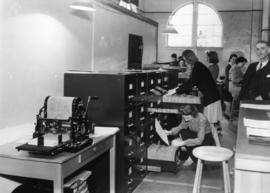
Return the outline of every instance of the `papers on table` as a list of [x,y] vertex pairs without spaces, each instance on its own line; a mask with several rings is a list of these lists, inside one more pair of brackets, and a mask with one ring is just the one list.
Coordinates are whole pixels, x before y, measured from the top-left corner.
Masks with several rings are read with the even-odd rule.
[[270,137],[270,129],[257,128],[247,127],[247,136],[257,136]]
[[177,93],[176,92],[177,86],[176,88],[169,90],[168,91],[165,95],[166,96],[170,96]]
[[240,107],[245,108],[253,109],[262,110],[270,110],[270,105],[262,104],[241,104]]
[[243,119],[244,123],[244,126],[254,128],[270,129],[270,121],[268,120],[259,120],[245,118]]
[[155,125],[156,131],[157,133],[164,142],[168,145],[169,145],[169,143],[167,135],[165,132],[157,119],[155,119]]
[[244,125],[247,129],[247,135],[248,137],[251,136],[270,137],[270,121],[266,120],[257,120],[244,118],[243,121],[244,121]]

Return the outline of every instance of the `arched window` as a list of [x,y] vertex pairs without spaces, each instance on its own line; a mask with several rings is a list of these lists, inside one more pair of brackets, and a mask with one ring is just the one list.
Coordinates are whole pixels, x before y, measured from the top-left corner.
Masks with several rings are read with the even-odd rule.
[[217,12],[210,7],[205,4],[201,3],[191,3],[177,9],[170,17],[168,23],[174,26],[178,33],[179,34],[168,34],[168,39],[167,43],[169,47],[222,47],[222,30],[223,32],[222,22]]

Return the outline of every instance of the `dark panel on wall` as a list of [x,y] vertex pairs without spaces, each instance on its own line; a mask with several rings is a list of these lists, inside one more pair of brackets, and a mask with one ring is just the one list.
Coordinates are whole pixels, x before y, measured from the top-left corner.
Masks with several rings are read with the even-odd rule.
[[141,36],[130,34],[129,35],[129,42],[128,59],[128,69],[142,69],[142,62],[143,44],[143,37]]

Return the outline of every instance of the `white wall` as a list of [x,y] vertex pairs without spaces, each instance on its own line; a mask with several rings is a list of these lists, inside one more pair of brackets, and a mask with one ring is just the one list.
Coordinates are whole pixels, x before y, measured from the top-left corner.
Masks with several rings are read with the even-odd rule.
[[[78,11],[74,11],[69,8],[70,0],[0,0],[0,7],[0,81],[0,128],[7,127],[20,124],[34,120],[39,109],[43,104],[45,96],[50,95],[63,95],[63,76],[64,72],[71,69],[76,70],[90,70],[92,59],[94,59],[95,69],[121,69],[127,66],[128,33],[136,33],[143,36],[145,44],[145,50],[143,62],[146,63],[156,57],[155,46],[154,28],[145,23],[105,7],[97,6],[97,10],[95,20],[92,14]],[[95,27],[94,42],[92,40],[92,32]],[[94,57],[92,57],[92,48],[94,48]]]
[[156,27],[147,23],[126,15],[117,11],[109,9],[103,9],[102,6],[97,6],[97,10],[95,14],[95,31],[94,46],[95,50],[94,69],[97,70],[108,69],[106,70],[122,69],[126,69],[128,61],[128,36],[130,33],[138,35],[143,36],[144,48],[143,57],[142,61],[143,65],[151,63],[156,60]]
[[1,40],[2,46],[0,51],[1,57],[1,68],[2,74],[1,78],[0,113],[0,128],[18,124],[33,120],[40,107],[42,106],[45,96],[50,95],[63,95],[63,73],[67,70],[73,68],[84,70],[90,69],[89,66],[91,46],[90,38],[91,36],[91,18],[86,14],[84,19],[79,17],[68,7],[70,2],[66,0],[11,0],[2,0],[1,9],[2,14],[0,20],[2,21],[0,27],[2,34]]

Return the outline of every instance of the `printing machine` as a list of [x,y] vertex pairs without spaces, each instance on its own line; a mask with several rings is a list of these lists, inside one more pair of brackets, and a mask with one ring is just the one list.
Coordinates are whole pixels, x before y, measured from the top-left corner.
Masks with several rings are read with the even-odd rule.
[[[87,118],[86,109],[84,107],[81,99],[77,97],[67,97],[49,96],[45,98],[44,106],[40,109],[38,114],[36,118],[35,130],[33,134],[33,138],[25,144],[16,147],[17,150],[22,150],[37,154],[48,155],[52,156],[60,152],[64,151],[75,152],[89,145],[91,145],[93,140],[89,137],[89,133],[93,133],[93,124],[92,128]],[[96,101],[97,97],[88,97],[88,104],[92,98]]]

